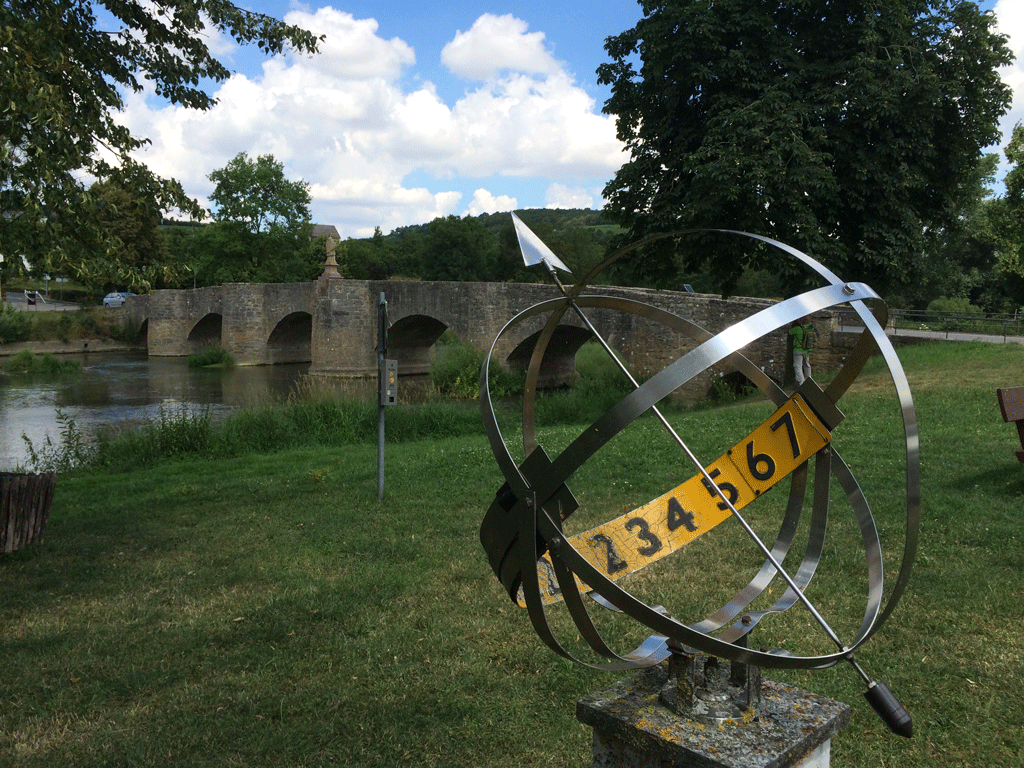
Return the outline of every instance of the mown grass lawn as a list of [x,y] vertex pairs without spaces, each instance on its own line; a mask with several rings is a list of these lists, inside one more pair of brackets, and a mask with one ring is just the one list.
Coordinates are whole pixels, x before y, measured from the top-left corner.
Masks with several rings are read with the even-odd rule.
[[[483,434],[388,445],[385,500],[376,499],[376,446],[368,444],[167,463],[127,473],[80,472],[59,477],[46,544],[0,558],[0,765],[22,766],[184,765],[189,766],[589,766],[590,733],[574,719],[575,700],[614,678],[559,659],[536,638],[526,616],[503,596],[477,540],[480,520],[501,480]],[[1014,458],[1016,431],[1000,419],[994,388],[1024,384],[1024,349],[1016,346],[935,344],[902,351],[920,417],[924,503],[920,554],[911,586],[890,623],[857,655],[862,664],[891,687],[914,717],[915,737],[908,741],[889,735],[862,699],[863,686],[850,669],[766,673],[853,705],[852,724],[832,741],[835,766],[1017,766],[1024,755],[1024,662],[1019,624],[1024,586],[1024,468]],[[867,491],[884,536],[899,542],[902,508],[901,447],[883,369],[873,365],[841,403],[847,418],[836,432],[836,444]],[[607,519],[680,483],[678,454],[664,449],[657,424],[648,418],[599,457],[571,485],[596,518]],[[730,574],[754,561],[727,523],[656,569],[633,576],[638,593],[673,600],[702,617],[729,588]],[[864,599],[856,574],[859,552],[856,532],[837,514],[826,570],[814,581],[815,598],[844,631],[860,622]],[[672,417],[702,457],[713,458],[766,415],[764,402],[753,402]],[[765,640],[799,649],[813,629],[797,609],[763,629]],[[578,429],[547,429],[543,439],[557,451]],[[771,526],[774,502],[766,499],[757,524]],[[625,640],[639,630],[611,626]],[[568,646],[582,649],[563,621]]]

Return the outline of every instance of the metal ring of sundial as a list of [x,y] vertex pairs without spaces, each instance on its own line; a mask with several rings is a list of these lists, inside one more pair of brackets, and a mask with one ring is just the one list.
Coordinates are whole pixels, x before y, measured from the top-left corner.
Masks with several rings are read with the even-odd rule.
[[[581,294],[597,275],[628,252],[652,241],[693,232],[666,233],[634,243],[606,258],[560,298],[539,303],[515,315],[495,337],[481,369],[480,392],[483,420],[494,456],[505,479],[483,521],[480,537],[492,568],[513,601],[526,607],[535,631],[554,652],[597,669],[626,670],[655,665],[670,655],[669,646],[687,647],[730,660],[776,668],[822,668],[847,659],[869,680],[853,659],[853,651],[874,634],[889,617],[907,586],[917,545],[920,508],[918,431],[909,387],[896,353],[883,330],[888,311],[878,295],[865,284],[846,282],[799,250],[760,235],[728,230],[704,230],[754,239],[772,246],[814,270],[828,284],[763,309],[715,335],[674,314],[645,303],[619,297]],[[593,332],[584,310],[592,308],[631,313],[690,336],[698,345],[630,392],[551,460],[536,442],[533,414],[537,380],[546,348],[566,312],[575,311]],[[883,597],[882,548],[870,507],[850,469],[831,444],[831,433],[844,417],[836,405],[876,349],[887,365],[899,402],[906,447],[906,524],[902,561],[888,600]],[[694,465],[696,474],[688,481],[636,510],[584,533],[568,536],[562,523],[579,506],[566,483],[597,451],[643,414],[653,410]],[[696,623],[684,624],[660,607],[640,601],[617,582],[619,578],[677,550],[718,522],[737,519],[765,557],[763,565],[728,603]],[[725,362],[743,374],[778,407],[771,417],[714,462],[703,465],[657,410],[657,403],[710,367]],[[866,328],[846,363],[823,392],[810,379],[790,397],[739,350],[807,315],[847,303]],[[820,561],[825,540],[830,476],[844,489],[860,531],[866,558],[868,593],[863,617],[855,637],[841,641],[804,593]],[[516,326],[546,315],[527,371],[522,432],[525,460],[518,466],[500,430],[490,392],[489,365],[500,339]],[[757,650],[745,647],[744,636],[766,615],[783,611],[801,602],[837,647],[834,653],[798,656],[779,649]],[[604,641],[591,618],[585,596],[597,605],[626,614],[656,633],[631,652],[619,655]],[[773,544],[762,542],[746,522],[740,509],[787,476],[791,478],[787,508]],[[595,653],[611,661],[594,664],[576,658],[560,644],[547,620],[545,605],[562,600],[583,639]],[[804,509],[810,459],[815,472],[809,534],[793,576],[783,567]],[[783,595],[766,609],[748,610],[778,576],[787,583]],[[612,547],[612,536],[633,545],[628,553]]]

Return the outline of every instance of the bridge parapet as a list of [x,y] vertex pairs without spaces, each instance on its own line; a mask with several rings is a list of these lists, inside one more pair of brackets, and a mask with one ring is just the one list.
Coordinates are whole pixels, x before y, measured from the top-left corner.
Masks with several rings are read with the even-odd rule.
[[[310,373],[343,377],[367,377],[377,375],[377,305],[382,292],[388,303],[390,323],[388,356],[399,360],[399,375],[429,373],[435,343],[446,329],[464,342],[485,349],[514,315],[540,302],[562,296],[556,287],[544,284],[351,280],[324,276],[316,282],[287,284],[233,284],[211,288],[159,291],[126,304],[126,310],[137,322],[146,324],[149,352],[153,355],[189,355],[212,343],[223,347],[242,365],[310,361]],[[632,313],[602,309],[586,311],[595,327],[642,377],[655,373],[697,345],[693,339]],[[769,305],[769,301],[637,288],[591,286],[584,293],[607,295],[649,304],[684,318],[714,334]],[[551,344],[542,373],[541,386],[570,382],[575,377],[575,354],[591,334],[572,313],[567,313]],[[789,364],[786,329],[780,329],[751,344],[743,353],[779,383],[788,380]],[[539,316],[501,337],[494,358],[512,367],[525,367],[545,317]],[[688,384],[680,396],[689,399],[703,397],[730,367],[707,371]],[[830,315],[815,316],[825,360],[834,325]]]

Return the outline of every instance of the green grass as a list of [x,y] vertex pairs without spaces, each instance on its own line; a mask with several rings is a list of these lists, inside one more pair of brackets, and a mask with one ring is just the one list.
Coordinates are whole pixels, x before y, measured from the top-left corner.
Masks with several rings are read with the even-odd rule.
[[229,352],[217,346],[208,346],[199,352],[188,356],[187,359],[187,365],[191,368],[214,367],[230,367],[233,363],[233,359]]
[[[234,457],[173,459],[130,472],[83,471],[60,476],[45,544],[0,558],[0,659],[0,765],[373,766],[589,766],[590,734],[574,717],[575,700],[616,678],[559,659],[535,637],[527,616],[504,598],[476,538],[480,520],[501,480],[486,440],[461,428],[453,436],[388,443],[384,502],[376,499],[376,448],[371,440]],[[766,673],[852,704],[853,722],[832,741],[835,766],[1018,766],[1024,751],[1024,666],[1018,621],[1024,589],[1021,523],[1024,469],[1015,459],[1016,431],[1000,419],[993,389],[1024,383],[1024,350],[1017,346],[937,344],[902,351],[921,421],[924,498],[920,555],[911,586],[892,621],[857,654],[870,673],[887,682],[914,717],[916,736],[909,741],[890,736],[862,699],[862,685],[850,669]],[[893,399],[876,361],[840,404],[848,417],[835,432],[836,444],[864,487],[885,537],[899,542],[902,488]],[[582,503],[579,525],[609,519],[688,478],[654,419],[643,419],[569,482]],[[629,589],[701,618],[727,590],[739,565],[754,561],[728,521],[687,549],[630,578]],[[844,634],[859,622],[863,608],[857,531],[844,518],[842,494],[835,494],[834,531],[812,596]],[[673,421],[700,457],[714,458],[765,417],[766,405],[751,399],[725,408],[673,415]],[[805,615],[796,609],[757,628],[756,640],[798,649],[811,644]],[[751,523],[769,530],[780,502],[770,494],[749,507]],[[579,427],[545,426],[541,442],[553,453],[571,441]],[[573,629],[556,610],[552,619],[573,652],[583,652]],[[618,643],[644,632],[609,622],[606,636]]]
[[28,350],[21,350],[6,361],[3,367],[8,373],[29,374],[57,375],[81,372],[81,365],[78,361],[68,360],[63,360],[50,353],[34,354]]
[[6,341],[51,341],[58,340],[66,343],[73,340],[86,340],[99,338],[108,339],[129,343],[134,342],[139,329],[117,314],[100,307],[86,307],[73,312],[39,309],[20,313],[24,326],[23,333],[17,338],[11,338]]

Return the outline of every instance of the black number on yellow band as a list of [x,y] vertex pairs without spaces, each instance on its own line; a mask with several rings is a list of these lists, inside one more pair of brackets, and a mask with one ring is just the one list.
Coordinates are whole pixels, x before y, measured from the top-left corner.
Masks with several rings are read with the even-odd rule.
[[625,526],[627,531],[632,531],[636,528],[640,528],[640,533],[636,536],[643,541],[647,542],[648,546],[636,549],[638,553],[644,556],[650,556],[661,550],[662,546],[662,542],[649,528],[648,522],[644,519],[640,517],[634,517],[627,522]]
[[781,425],[785,425],[789,438],[791,446],[793,458],[796,459],[800,456],[800,448],[798,439],[791,413],[787,411],[776,421],[770,427],[773,432],[778,430]]
[[[770,455],[764,453],[754,454],[753,441],[747,442],[746,455],[748,468],[752,475],[758,480],[763,481],[767,481],[775,474],[776,468],[775,462]],[[765,468],[762,472],[758,468],[758,464],[764,464]]]
[[674,531],[683,525],[689,532],[694,532],[698,529],[693,512],[685,511],[678,499],[673,496],[668,499],[668,507],[667,524],[670,531]]
[[[726,482],[716,484],[719,490],[725,493],[729,502],[735,506],[737,503],[739,495],[737,488],[732,483]],[[714,497],[719,495],[712,484],[705,477],[701,478],[703,484],[710,494]],[[713,480],[721,473],[719,469],[715,469],[710,472],[708,476]],[[720,510],[725,510],[730,505],[723,501],[717,505]]]
[[596,545],[605,547],[607,562],[606,573],[613,574],[623,570],[628,567],[627,563],[619,557],[615,550],[614,544],[608,536],[602,533],[598,533],[590,537],[590,541]]

